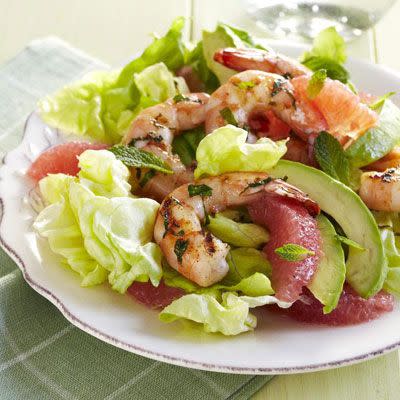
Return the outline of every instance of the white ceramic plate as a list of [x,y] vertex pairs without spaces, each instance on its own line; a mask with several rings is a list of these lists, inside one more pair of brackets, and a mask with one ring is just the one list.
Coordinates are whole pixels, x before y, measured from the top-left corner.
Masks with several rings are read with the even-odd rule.
[[[27,282],[38,292],[55,304],[69,321],[91,335],[128,351],[166,362],[193,368],[234,373],[269,374],[280,374],[319,370],[354,363],[383,354],[400,346],[400,310],[397,305],[394,311],[375,321],[357,326],[333,328],[299,324],[279,316],[257,311],[258,325],[256,331],[233,337],[227,337],[203,333],[199,330],[184,328],[181,323],[165,324],[158,321],[157,314],[134,302],[131,298],[115,293],[105,286],[88,289],[81,288],[77,276],[60,265],[57,257],[50,252],[46,242],[36,238],[30,227],[35,213],[25,199],[33,188],[22,174],[34,159],[49,146],[66,140],[60,133],[45,126],[34,112],[27,121],[24,139],[20,146],[8,154],[0,171],[0,194],[3,211],[0,229],[1,244],[21,269]],[[400,88],[400,76],[384,68],[361,61],[351,60],[349,65],[355,84],[371,93],[381,94]],[[292,45],[280,45],[279,50],[289,55],[298,55],[300,48]]]

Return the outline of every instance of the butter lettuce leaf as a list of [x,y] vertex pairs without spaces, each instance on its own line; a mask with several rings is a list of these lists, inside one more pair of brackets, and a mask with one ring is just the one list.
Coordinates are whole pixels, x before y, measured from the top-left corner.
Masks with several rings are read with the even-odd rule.
[[150,280],[154,286],[158,285],[162,275],[161,262],[161,250],[152,240],[155,220],[159,205],[155,200],[141,198],[135,198],[130,195],[129,172],[122,162],[116,159],[113,153],[105,150],[86,150],[79,158],[80,172],[76,178],[62,174],[50,175],[40,181],[41,194],[48,205],[37,217],[34,226],[37,232],[48,239],[51,249],[64,258],[65,263],[81,275],[83,287],[104,282],[107,278],[113,289],[123,294],[134,281],[146,282]]
[[155,39],[144,51],[141,55],[126,65],[122,70],[110,71],[101,71],[90,73],[81,80],[65,87],[54,94],[43,99],[39,103],[39,112],[44,121],[50,125],[60,129],[66,133],[71,133],[83,136],[92,140],[112,144],[119,143],[134,117],[143,109],[172,97],[179,92],[185,92],[187,88],[183,80],[174,77],[174,71],[184,65],[187,50],[183,40],[184,18],[177,18],[165,36]]
[[302,55],[301,62],[313,71],[317,71],[321,69],[325,69],[328,77],[347,83],[350,75],[343,65],[347,61],[346,45],[344,40],[337,31],[335,27],[328,27],[320,32],[314,40],[312,49],[306,52]]
[[245,272],[245,267],[241,268],[242,275],[236,275],[222,281],[206,288],[201,287],[186,278],[173,269],[164,262],[163,265],[163,278],[164,282],[167,286],[180,288],[184,290],[188,293],[192,293],[213,295],[219,297],[225,292],[240,292],[244,295],[253,296],[258,296],[271,295],[274,293],[269,278],[263,273],[265,269],[263,265],[259,262],[258,267],[251,268],[253,269]]
[[98,196],[111,197],[119,197],[130,196],[131,186],[128,182],[130,175],[128,168],[120,161],[116,158],[114,154],[107,150],[87,150],[79,156],[79,163],[80,171],[78,174],[79,182],[90,190],[94,194]]
[[262,172],[272,168],[286,152],[286,140],[275,142],[267,138],[261,138],[255,144],[246,143],[247,135],[246,131],[232,125],[227,125],[217,129],[207,136],[200,142],[196,152],[197,167],[194,173],[195,178],[197,179],[203,176],[215,176],[226,172],[245,171]]
[[219,332],[225,335],[235,335],[252,330],[256,327],[257,321],[256,317],[249,312],[250,308],[261,306],[267,304],[279,303],[282,306],[288,307],[291,304],[279,302],[274,296],[259,296],[255,297],[243,296],[239,296],[233,292],[227,292],[222,294],[221,300],[209,294],[188,294],[174,301],[168,306],[162,310],[159,316],[160,320],[164,322],[172,322],[181,319],[186,319],[202,325],[203,329],[207,332]]
[[68,194],[70,185],[75,181],[74,177],[68,176],[61,174],[56,174],[43,178],[40,182],[40,187],[43,198],[49,205],[40,212],[35,221],[33,227],[42,237],[47,238],[50,247],[53,252],[61,256],[67,265],[81,277],[81,286],[87,287],[103,283],[107,278],[108,272],[97,261],[92,258],[85,248],[83,236],[71,207]]
[[399,297],[400,297],[400,239],[398,234],[400,233],[400,217],[399,213],[379,212],[373,212],[374,216],[378,224],[387,260],[389,269],[383,287],[387,291]]

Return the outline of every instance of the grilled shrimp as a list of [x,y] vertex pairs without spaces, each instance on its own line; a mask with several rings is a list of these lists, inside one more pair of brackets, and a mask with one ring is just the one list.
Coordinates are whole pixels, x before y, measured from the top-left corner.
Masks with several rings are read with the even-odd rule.
[[377,172],[375,171],[363,173],[361,177],[361,184],[359,194],[362,199],[369,208],[373,210],[399,212],[400,210],[400,168],[390,168],[383,172]]
[[247,70],[233,76],[223,85],[212,94],[206,108],[206,132],[210,132],[226,123],[221,111],[227,108],[232,112],[239,126],[247,126],[253,118],[260,119],[266,112],[271,111],[297,133],[307,139],[308,134],[319,132],[326,129],[326,122],[319,112],[308,104],[298,102],[295,96],[295,90],[290,81],[279,75],[255,70]]
[[144,110],[134,120],[129,130],[122,141],[125,144],[130,144],[141,149],[155,154],[171,167],[174,173],[171,175],[167,175],[157,172],[153,177],[142,184],[141,193],[160,201],[175,188],[194,179],[192,171],[183,165],[178,156],[173,155],[171,146],[174,136],[178,135],[184,131],[199,126],[205,122],[205,108],[210,96],[205,93],[192,93],[183,97],[183,99],[175,101],[171,99]]
[[271,49],[267,51],[254,48],[245,48],[241,49],[233,48],[225,48],[218,51],[214,54],[214,60],[227,67],[237,71],[254,70],[262,70],[260,71],[275,73],[290,78],[310,73],[310,70],[297,61],[279,53],[275,52]]
[[[154,236],[169,264],[187,278],[204,287],[209,286],[221,280],[228,272],[229,268],[225,259],[229,251],[229,246],[208,232],[204,223],[207,214],[218,212],[230,207],[235,207],[253,202],[267,193],[276,196],[290,197],[303,204],[313,216],[319,213],[319,206],[306,196],[303,192],[281,180],[269,179],[267,174],[263,173],[242,172],[240,173],[230,173],[197,181],[195,185],[183,185],[176,189],[163,200],[157,216],[154,231]],[[205,190],[203,195],[194,195],[195,189]]]
[[276,115],[289,125],[304,141],[310,133],[317,133],[323,130],[327,131],[337,138],[343,147],[347,147],[365,132],[369,128],[377,123],[378,115],[365,104],[366,96],[361,97],[355,94],[345,85],[339,81],[326,79],[321,90],[312,100],[306,90],[311,78],[311,72],[296,61],[289,58],[278,57],[280,67],[275,69],[270,67],[267,61],[269,54],[257,49],[246,49],[234,51],[234,49],[222,49],[215,54],[215,60],[228,67],[241,71],[248,69],[281,73],[286,71],[285,77],[290,77],[290,91],[293,97],[293,105],[297,109],[296,118],[291,120],[286,118],[274,110]]

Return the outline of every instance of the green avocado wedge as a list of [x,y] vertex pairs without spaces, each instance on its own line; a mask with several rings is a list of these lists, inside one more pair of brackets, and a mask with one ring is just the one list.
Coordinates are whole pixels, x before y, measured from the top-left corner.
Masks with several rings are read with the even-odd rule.
[[321,214],[317,218],[317,224],[320,231],[322,242],[322,250],[323,254],[317,269],[308,288],[317,299],[324,305],[323,310],[324,314],[330,313],[336,307],[340,297],[345,279],[346,271],[345,258],[343,249],[341,244],[337,237],[335,229],[327,217]]
[[226,26],[219,24],[214,32],[203,31],[202,37],[203,41],[203,52],[208,67],[218,78],[221,84],[225,83],[231,76],[237,73],[237,72],[218,63],[213,59],[215,52],[222,48],[233,47],[242,48],[247,46]]
[[390,152],[396,145],[400,144],[400,110],[391,100],[385,100],[384,104],[380,112],[378,125],[370,129],[347,149],[346,153],[352,165],[359,168],[367,165],[381,158]]
[[268,171],[273,177],[280,178],[287,176],[289,182],[309,195],[313,200],[317,202],[322,210],[334,218],[342,228],[348,238],[360,244],[365,250],[361,251],[350,247],[346,265],[346,279],[355,290],[364,298],[371,297],[381,289],[387,273],[387,262],[382,241],[376,221],[369,210],[358,195],[348,187],[319,170],[292,161],[280,160],[274,168]]

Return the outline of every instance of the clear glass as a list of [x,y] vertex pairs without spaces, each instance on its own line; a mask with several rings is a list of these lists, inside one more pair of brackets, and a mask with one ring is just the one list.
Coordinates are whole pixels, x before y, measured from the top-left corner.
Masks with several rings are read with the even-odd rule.
[[307,39],[312,39],[323,29],[330,26],[335,26],[344,38],[348,40],[361,35],[364,31],[372,27],[397,0],[283,0],[279,1],[273,0],[247,0],[246,5],[249,13],[257,22],[257,24],[268,30],[278,36],[284,36],[291,35],[300,36]]

